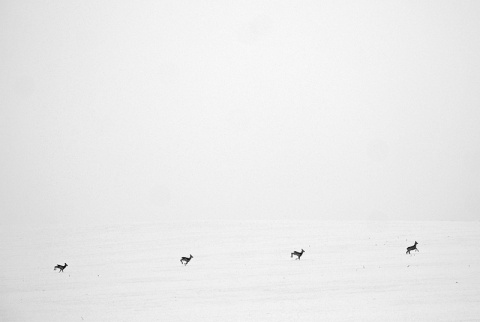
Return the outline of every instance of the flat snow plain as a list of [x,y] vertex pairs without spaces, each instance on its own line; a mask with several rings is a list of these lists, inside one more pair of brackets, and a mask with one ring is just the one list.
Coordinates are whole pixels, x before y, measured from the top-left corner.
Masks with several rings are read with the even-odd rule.
[[[142,223],[118,225],[70,227],[59,225],[48,225],[20,230],[16,227],[0,226],[0,321],[7,321],[480,321],[480,222],[293,222],[263,221],[225,222],[164,223]],[[302,249],[306,251],[300,261],[290,258],[290,252]],[[405,250],[417,240],[419,251],[406,256]],[[53,270],[54,266],[65,262],[69,265],[62,274]],[[187,266],[180,265],[180,256],[194,256]]]

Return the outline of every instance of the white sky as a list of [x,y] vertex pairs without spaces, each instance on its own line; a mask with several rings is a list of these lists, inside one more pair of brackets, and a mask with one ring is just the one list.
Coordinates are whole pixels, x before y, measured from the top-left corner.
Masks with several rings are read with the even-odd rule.
[[480,1],[271,1],[5,1],[0,1],[0,206],[3,222],[110,221],[164,219],[440,219],[478,220],[480,199]]

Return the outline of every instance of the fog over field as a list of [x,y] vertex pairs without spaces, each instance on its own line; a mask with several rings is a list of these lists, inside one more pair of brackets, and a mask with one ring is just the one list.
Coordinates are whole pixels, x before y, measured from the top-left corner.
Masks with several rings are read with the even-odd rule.
[[[93,225],[80,227],[44,226],[19,232],[2,229],[0,239],[0,253],[3,263],[0,273],[0,315],[3,321],[473,321],[480,317],[480,222],[280,222],[266,221],[210,222],[203,221],[191,223],[139,223],[132,225]],[[299,261],[291,257],[290,252],[304,248],[305,252]],[[405,250],[417,240],[419,251],[406,255]],[[180,263],[180,257],[190,255],[194,257],[186,267]],[[53,270],[53,265],[68,263],[63,273]]]
[[168,220],[280,219],[333,220],[477,220],[480,212],[480,138],[478,126],[480,122],[480,1],[402,1],[392,2],[354,1],[246,1],[231,3],[220,1],[117,1],[114,5],[107,1],[82,2],[67,0],[57,2],[4,0],[0,5],[0,210],[6,223],[117,222]]

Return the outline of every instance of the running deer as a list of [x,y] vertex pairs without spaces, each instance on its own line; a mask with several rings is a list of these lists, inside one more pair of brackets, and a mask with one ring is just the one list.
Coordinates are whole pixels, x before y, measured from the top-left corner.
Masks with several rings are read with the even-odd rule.
[[293,251],[295,252],[291,253],[291,257],[292,259],[294,255],[298,257],[297,258],[299,261],[301,257],[305,251],[302,248],[301,252]]
[[407,247],[407,251],[406,254],[410,254],[410,251],[414,250],[418,252],[419,251],[416,246],[418,244],[415,240],[415,244],[409,247]]
[[57,264],[54,268],[55,271],[58,267],[59,270],[59,274],[61,271],[62,273],[64,269],[68,266],[66,262],[64,265]]
[[182,257],[180,261],[183,265],[183,262],[185,262],[184,265],[186,266],[193,257],[190,253],[190,257]]

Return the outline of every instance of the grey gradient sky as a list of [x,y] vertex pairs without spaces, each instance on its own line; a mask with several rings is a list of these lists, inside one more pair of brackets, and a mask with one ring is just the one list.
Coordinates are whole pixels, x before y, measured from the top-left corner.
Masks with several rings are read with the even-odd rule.
[[370,219],[479,220],[480,205],[480,1],[22,1],[4,1],[0,2],[0,209],[3,223],[71,222],[192,219]]

